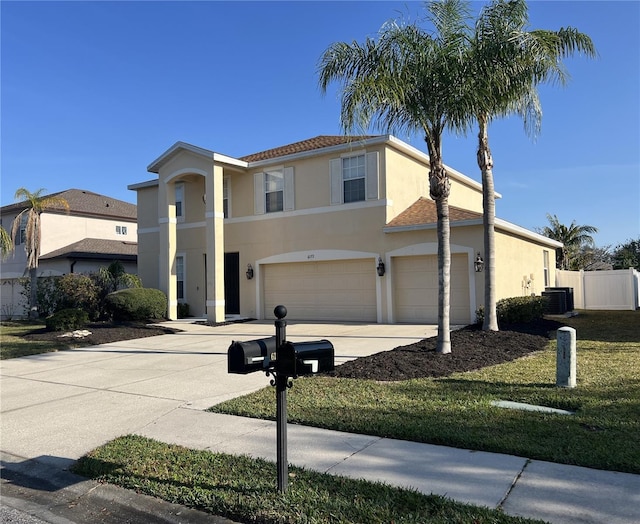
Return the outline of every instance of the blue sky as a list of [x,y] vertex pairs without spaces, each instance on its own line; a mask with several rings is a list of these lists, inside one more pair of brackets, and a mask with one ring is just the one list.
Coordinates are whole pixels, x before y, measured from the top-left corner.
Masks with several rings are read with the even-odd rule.
[[[203,2],[55,2],[5,1],[0,2],[1,26],[1,205],[10,204],[17,187],[44,188],[50,193],[71,188],[85,189],[135,203],[135,194],[126,186],[155,177],[145,168],[178,140],[236,157],[324,134],[340,134],[338,92],[333,88],[323,97],[317,86],[317,61],[331,42],[359,40],[374,35],[387,19],[423,13],[420,2]],[[556,214],[561,222],[598,226],[597,245],[615,245],[640,236],[640,1],[534,1],[530,3],[531,28],[557,29],[570,24],[592,37],[600,55],[597,61],[579,57],[566,61],[572,80],[566,88],[545,86],[540,90],[544,114],[541,135],[534,141],[525,135],[521,122],[516,117],[494,123],[490,129],[496,189],[504,197],[496,203],[498,217],[530,229],[547,225],[546,213]],[[443,148],[445,163],[479,181],[474,136],[465,137],[445,136]],[[398,136],[425,151],[422,136]]]

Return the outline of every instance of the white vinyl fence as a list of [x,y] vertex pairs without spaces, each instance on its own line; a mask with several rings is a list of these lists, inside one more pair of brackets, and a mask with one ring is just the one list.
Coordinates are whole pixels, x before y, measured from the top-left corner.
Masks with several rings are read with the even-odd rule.
[[590,271],[572,271],[556,270],[556,287],[572,287],[574,296],[574,308],[579,309],[610,310],[634,310],[640,307],[640,273],[632,268],[622,270]]

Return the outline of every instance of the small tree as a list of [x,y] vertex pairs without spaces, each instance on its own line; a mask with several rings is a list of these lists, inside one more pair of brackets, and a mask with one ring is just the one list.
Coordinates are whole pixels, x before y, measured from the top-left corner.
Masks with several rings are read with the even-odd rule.
[[14,244],[17,235],[21,233],[22,218],[26,216],[25,239],[25,249],[27,256],[27,269],[29,273],[29,278],[31,282],[29,300],[29,317],[38,317],[37,298],[37,272],[41,243],[41,215],[44,210],[55,208],[61,208],[68,212],[70,204],[63,198],[55,195],[43,196],[44,189],[39,189],[33,193],[24,188],[19,188],[15,194],[15,200],[24,202],[24,209],[17,215],[12,224],[11,239]]
[[97,272],[91,274],[91,276],[95,283],[97,288],[97,300],[100,318],[108,316],[105,306],[105,298],[111,293],[119,290],[133,288],[141,288],[142,284],[140,279],[137,275],[126,273],[124,266],[120,261],[114,261],[107,267],[100,267]]
[[599,232],[596,227],[588,225],[577,225],[574,219],[569,227],[561,223],[556,215],[547,214],[547,219],[551,225],[537,230],[543,235],[563,243],[563,247],[558,249],[556,253],[557,268],[565,270],[572,269],[572,263],[584,247],[595,247],[595,243],[591,234]]
[[617,246],[616,247],[613,254],[613,261],[614,269],[621,269],[634,268],[640,272],[640,237],[635,240],[630,239],[626,242]]

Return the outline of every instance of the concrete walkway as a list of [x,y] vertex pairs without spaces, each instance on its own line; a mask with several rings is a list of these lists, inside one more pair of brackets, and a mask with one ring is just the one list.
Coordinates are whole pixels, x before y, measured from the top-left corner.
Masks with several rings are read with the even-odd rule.
[[[274,335],[273,322],[240,323],[214,328],[186,322],[170,323],[184,332],[180,333],[1,361],[1,435],[3,504],[18,505],[21,497],[6,495],[19,484],[13,478],[68,475],[62,471],[87,452],[119,436],[132,433],[200,449],[253,455],[275,461],[276,437],[275,422],[207,413],[202,410],[219,402],[260,389],[270,383],[263,373],[228,375],[226,369],[226,350],[233,340],[247,340]],[[502,509],[508,514],[538,518],[555,523],[611,523],[630,524],[640,522],[640,476],[529,460],[520,457],[472,451],[289,425],[288,434],[289,463],[315,470],[384,482],[446,496],[462,502]],[[422,325],[385,325],[289,323],[286,338],[293,341],[327,338],[335,345],[337,363],[434,336],[435,328]],[[161,504],[93,483],[66,480],[49,490],[28,488],[32,499],[73,487],[75,500],[83,500],[83,493],[107,493],[111,504],[116,504],[113,493],[121,493],[120,512],[145,500],[142,515],[149,514],[148,504]],[[158,522],[194,522],[203,516],[162,505],[153,519]],[[66,517],[68,522],[84,522],[79,515]],[[210,522],[223,520],[206,517]],[[170,515],[162,520],[158,514]]]

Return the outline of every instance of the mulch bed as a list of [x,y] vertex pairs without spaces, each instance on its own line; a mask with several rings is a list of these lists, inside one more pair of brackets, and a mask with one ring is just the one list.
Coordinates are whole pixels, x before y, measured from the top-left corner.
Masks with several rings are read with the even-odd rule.
[[83,328],[92,333],[82,338],[62,337],[66,332],[62,331],[48,331],[44,328],[31,331],[23,337],[28,340],[41,341],[51,341],[60,342],[61,344],[73,347],[111,343],[124,340],[128,340],[166,334],[174,333],[179,330],[152,324],[148,324],[140,322],[112,323],[104,322],[98,322],[89,324]]
[[456,372],[470,371],[514,360],[531,353],[545,349],[550,339],[555,337],[555,331],[564,324],[551,320],[544,319],[528,324],[503,326],[500,332],[483,331],[476,325],[451,332],[451,341],[452,351],[448,354],[440,354],[436,352],[437,337],[425,339],[419,342],[349,361],[339,366],[329,376],[344,378],[369,379],[379,381],[397,381],[428,377],[444,377]]

